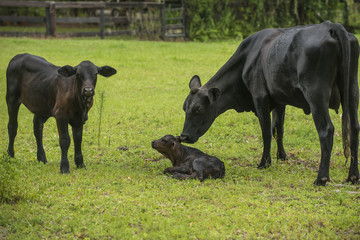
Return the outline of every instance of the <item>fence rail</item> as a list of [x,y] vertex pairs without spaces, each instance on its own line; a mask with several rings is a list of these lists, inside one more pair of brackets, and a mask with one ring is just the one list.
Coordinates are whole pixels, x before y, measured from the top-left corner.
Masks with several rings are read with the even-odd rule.
[[[46,28],[45,33],[46,36],[56,36],[56,23],[77,24],[92,23],[99,24],[99,32],[73,33],[66,34],[69,36],[94,36],[98,35],[103,39],[105,35],[104,27],[107,22],[116,23],[116,24],[129,22],[127,18],[122,16],[116,17],[105,17],[104,9],[111,8],[137,8],[141,9],[148,8],[158,8],[160,15],[158,19],[161,26],[161,33],[163,28],[162,23],[162,10],[164,7],[164,2],[114,2],[110,3],[106,2],[60,2],[48,1],[44,2],[36,1],[24,1],[0,0],[0,7],[26,7],[45,8],[45,17],[13,16],[0,16],[0,22],[17,22],[40,23],[45,23]],[[89,9],[100,10],[99,16],[91,17],[62,17],[60,18],[56,16],[56,9]],[[134,30],[124,30],[126,31],[106,33],[106,35],[116,35],[114,36],[123,35],[134,34]],[[13,33],[7,32],[0,32],[0,36],[14,36],[29,35],[29,33],[23,33],[17,32]],[[41,33],[36,33],[33,35],[41,35]]]

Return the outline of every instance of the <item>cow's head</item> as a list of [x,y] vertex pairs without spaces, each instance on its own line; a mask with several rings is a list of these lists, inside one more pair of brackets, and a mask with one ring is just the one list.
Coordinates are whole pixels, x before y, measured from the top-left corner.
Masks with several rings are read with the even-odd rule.
[[76,88],[77,93],[80,95],[83,102],[88,108],[91,101],[95,93],[95,88],[97,80],[97,73],[105,77],[109,77],[115,74],[116,70],[109,66],[98,67],[89,61],[83,61],[78,65],[74,67],[67,65],[62,67],[58,69],[58,73],[65,77],[69,77],[74,76]]
[[190,81],[189,85],[190,89],[190,92],[184,103],[183,108],[185,112],[186,116],[183,131],[181,135],[181,141],[189,143],[194,143],[209,129],[211,125],[214,121],[218,114],[216,105],[220,94],[220,88],[209,88],[201,87],[201,82],[199,77],[196,74]]

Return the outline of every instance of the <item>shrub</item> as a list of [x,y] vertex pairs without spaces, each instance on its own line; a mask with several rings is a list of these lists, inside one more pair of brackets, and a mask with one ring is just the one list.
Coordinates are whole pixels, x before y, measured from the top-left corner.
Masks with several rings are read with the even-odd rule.
[[[283,28],[301,25],[320,23],[326,20],[343,23],[350,32],[354,27],[347,24],[357,24],[350,21],[356,14],[359,10],[359,5],[350,0],[345,1],[329,0],[309,1],[311,0],[296,0],[292,1],[284,0],[271,1],[255,0],[244,1],[228,0],[221,1],[211,0],[184,0],[186,15],[186,20],[187,34],[190,39],[202,41],[233,38],[246,37],[257,31],[266,28]],[[349,5],[354,10],[349,11]]]

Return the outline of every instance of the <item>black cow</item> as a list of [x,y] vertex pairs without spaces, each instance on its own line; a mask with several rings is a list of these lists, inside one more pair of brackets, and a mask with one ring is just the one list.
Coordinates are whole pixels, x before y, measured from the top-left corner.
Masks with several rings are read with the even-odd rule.
[[78,168],[85,167],[82,154],[81,148],[83,125],[88,117],[88,113],[93,103],[94,91],[97,79],[97,74],[107,77],[109,77],[116,73],[115,69],[109,66],[98,67],[89,61],[84,61],[74,67],[68,65],[61,67],[53,65],[40,57],[27,54],[18,54],[9,63],[6,74],[7,80],[7,88],[6,99],[9,117],[8,130],[9,137],[8,154],[14,158],[14,142],[17,132],[18,123],[17,118],[20,105],[22,103],[35,115],[33,120],[34,132],[37,144],[37,159],[43,163],[47,163],[42,141],[43,125],[49,117],[55,117],[57,123],[61,153],[61,163],[60,167],[61,173],[69,173],[69,165],[67,154],[70,143],[70,139],[68,131],[68,123],[72,126],[75,151],[74,158]]
[[[312,114],[319,137],[321,148],[321,160],[318,175],[314,185],[325,185],[329,179],[329,168],[330,158],[333,142],[334,127],[329,116],[329,107],[337,112],[341,102],[343,111],[342,122],[344,151],[345,157],[351,156],[351,163],[347,181],[354,183],[359,180],[358,159],[359,124],[357,115],[359,96],[357,76],[358,68],[359,46],[357,39],[345,30],[342,25],[329,22],[315,25],[301,26],[285,29],[266,29],[256,33],[242,41],[236,52],[218,72],[202,87],[198,76],[194,76],[190,81],[189,86],[191,90],[183,106],[186,116],[181,140],[190,143],[196,142],[209,128],[217,116],[230,109],[234,109],[239,112],[248,111],[253,111],[258,118],[261,126],[264,146],[263,153],[259,168],[267,167],[271,165],[270,151],[272,132],[277,134],[278,158],[285,159],[286,155],[282,142],[285,106],[290,105],[300,108],[307,114]],[[273,124],[271,125],[270,111],[273,111]]]
[[164,174],[168,173],[173,174],[173,177],[181,180],[188,179],[193,179],[197,178],[202,181],[210,177],[214,179],[221,178],[225,177],[225,166],[223,162],[219,159],[217,157],[208,155],[201,151],[200,150],[182,145],[179,137],[175,137],[171,135],[166,135],[160,139],[152,141],[152,147],[162,154],[167,158],[171,160],[173,167],[169,167],[164,170]]

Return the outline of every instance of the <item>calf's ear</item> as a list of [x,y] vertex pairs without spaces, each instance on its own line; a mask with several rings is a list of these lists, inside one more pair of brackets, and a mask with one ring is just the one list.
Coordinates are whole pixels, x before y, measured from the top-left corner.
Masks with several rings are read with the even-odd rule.
[[181,144],[180,137],[178,136],[176,137],[175,137],[174,141],[172,143],[172,148],[173,150],[179,145],[177,144]]
[[109,66],[104,66],[102,67],[98,67],[98,73],[103,76],[105,77],[109,77],[115,74],[116,74],[117,71],[115,71],[117,70]]
[[201,87],[201,81],[198,75],[194,75],[190,81],[189,83],[189,87],[193,92],[196,88],[197,89]]
[[65,77],[69,77],[75,74],[76,72],[76,67],[73,67],[69,65],[66,65],[64,66],[59,69],[58,68],[58,73]]

